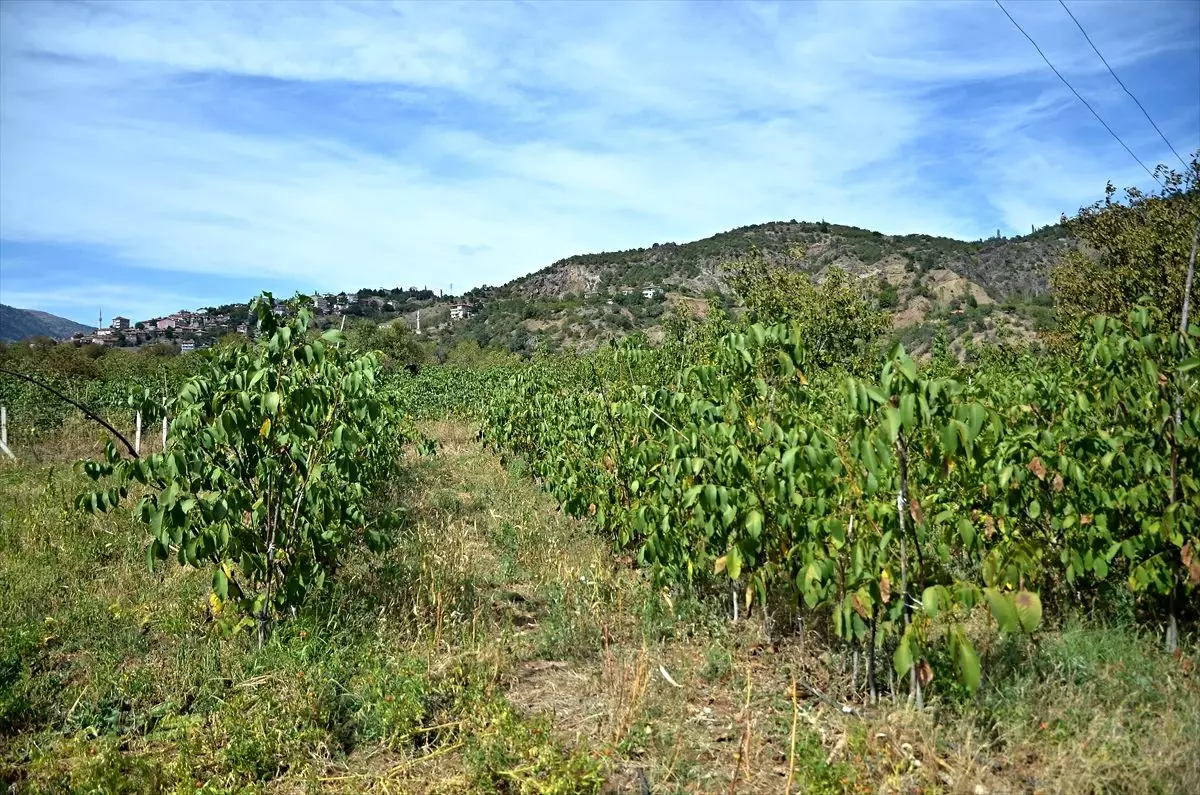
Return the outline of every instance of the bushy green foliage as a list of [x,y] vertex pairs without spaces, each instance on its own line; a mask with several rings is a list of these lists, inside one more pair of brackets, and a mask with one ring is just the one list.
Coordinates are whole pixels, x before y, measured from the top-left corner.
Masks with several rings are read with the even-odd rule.
[[424,362],[428,357],[427,351],[413,332],[402,322],[394,322],[388,325],[377,325],[368,321],[355,321],[346,331],[346,338],[348,346],[353,349],[363,351],[375,351],[380,355],[381,364],[386,371],[394,371],[411,364]]
[[[496,396],[485,418],[483,437],[498,449],[519,456],[571,514],[591,516],[664,579],[704,578],[713,570],[742,584],[748,602],[780,589],[828,617],[832,631],[843,638],[891,649],[898,671],[912,671],[940,637],[967,687],[978,685],[981,664],[961,624],[977,605],[986,607],[1002,632],[1020,634],[1036,630],[1043,615],[1038,590],[1064,602],[1067,589],[1104,581],[1113,571],[1153,605],[1181,604],[1200,582],[1195,531],[1200,493],[1200,399],[1195,382],[1200,326],[1185,335],[1155,333],[1154,312],[1143,307],[1121,323],[1102,318],[1087,331],[1083,360],[1021,358],[970,372],[969,382],[925,373],[899,348],[884,359],[877,378],[842,381],[821,369],[824,351],[812,351],[803,327],[753,325],[722,337],[708,354],[676,371],[666,353],[628,344],[590,361],[545,361],[517,374],[508,390]],[[1182,387],[1184,421],[1176,433],[1163,434],[1175,383]]]
[[756,249],[733,266],[731,282],[745,304],[750,322],[768,324],[795,324],[802,330],[806,347],[816,364],[823,367],[837,365],[852,369],[859,365],[889,323],[888,316],[876,310],[858,282],[841,269],[832,268],[820,284],[814,284],[810,275],[768,263]]
[[310,317],[306,307],[293,305],[286,320],[274,316],[269,293],[252,303],[259,331],[254,346],[218,350],[202,373],[189,379],[168,407],[173,421],[166,450],[140,459],[123,459],[110,441],[105,461],[83,463],[83,470],[95,480],[113,478],[110,488],[81,496],[79,506],[101,511],[112,509],[134,486],[150,489],[136,502],[135,515],[150,528],[149,564],[176,556],[181,565],[211,567],[215,610],[230,613],[231,629],[258,621],[260,644],[270,620],[282,609],[296,606],[337,570],[340,553],[356,539],[377,550],[386,544],[394,514],[367,514],[372,487],[388,475],[408,436],[396,408],[376,394],[381,369],[376,354],[348,352],[342,333],[333,329],[310,341],[307,334]]
[[1109,182],[1104,199],[1082,209],[1076,217],[1062,220],[1067,230],[1088,245],[1092,252],[1069,251],[1051,274],[1057,308],[1065,323],[1076,328],[1100,313],[1123,318],[1131,308],[1147,297],[1161,312],[1163,328],[1178,328],[1187,267],[1200,217],[1200,159],[1194,156],[1185,174],[1162,167],[1157,171],[1164,186],[1159,192],[1145,193],[1134,187],[1125,190],[1125,203],[1115,199],[1117,189]]

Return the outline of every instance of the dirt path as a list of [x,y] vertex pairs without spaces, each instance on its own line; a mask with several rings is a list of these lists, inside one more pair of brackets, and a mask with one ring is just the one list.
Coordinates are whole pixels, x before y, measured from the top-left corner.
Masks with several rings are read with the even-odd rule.
[[[418,524],[436,555],[439,576],[463,592],[456,640],[445,632],[446,648],[471,641],[491,663],[504,698],[524,716],[545,718],[560,741],[602,760],[607,793],[947,792],[980,795],[1003,792],[1186,791],[1179,771],[1195,768],[1183,739],[1195,723],[1184,708],[1161,713],[1162,697],[1196,701],[1194,688],[1154,676],[1134,686],[1126,672],[1130,666],[1150,672],[1162,668],[1153,643],[1143,650],[1135,637],[1087,627],[1039,639],[1041,675],[1032,671],[1032,655],[975,706],[934,697],[922,713],[889,701],[867,704],[864,678],[848,649],[780,622],[770,643],[758,615],[733,623],[726,593],[699,595],[657,588],[588,523],[570,519],[523,472],[518,462],[506,468],[462,424],[442,423],[428,428],[441,442],[441,454],[422,468],[416,484]],[[1093,655],[1087,680],[1058,674],[1079,663],[1082,655]],[[1174,744],[1155,741],[1155,732],[1181,738]],[[1107,656],[1115,640],[1124,658]]]
[[842,762],[865,734],[834,707],[801,690],[794,706],[791,694],[793,672],[823,692],[836,687],[820,660],[804,661],[798,643],[768,647],[758,620],[731,622],[720,599],[703,601],[654,589],[645,573],[618,562],[608,543],[586,524],[569,518],[515,466],[506,470],[496,456],[480,449],[466,427],[445,422],[428,428],[441,444],[439,457],[423,469],[416,487],[423,496],[419,512],[439,524],[437,544],[444,577],[470,583],[489,616],[484,630],[504,683],[507,699],[524,714],[548,716],[559,735],[610,759],[607,792],[764,792],[781,792],[791,775],[792,791],[853,791],[855,767]]

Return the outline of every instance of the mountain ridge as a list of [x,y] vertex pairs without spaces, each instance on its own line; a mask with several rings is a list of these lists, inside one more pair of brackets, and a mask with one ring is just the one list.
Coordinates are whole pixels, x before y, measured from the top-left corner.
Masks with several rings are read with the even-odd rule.
[[38,336],[46,336],[58,339],[66,339],[76,333],[93,331],[92,327],[44,311],[20,308],[0,304],[0,341],[12,342]]
[[527,353],[543,345],[584,350],[634,331],[644,331],[653,339],[660,332],[662,309],[626,296],[650,287],[658,288],[669,303],[697,306],[698,300],[716,296],[729,307],[738,304],[728,280],[730,265],[756,248],[769,262],[807,272],[819,281],[834,266],[858,276],[883,308],[892,312],[895,337],[919,350],[930,343],[935,329],[928,324],[947,323],[960,348],[969,339],[977,342],[1011,333],[1028,339],[1051,325],[1049,275],[1053,263],[1078,244],[1059,223],[1032,230],[1029,235],[968,241],[922,234],[890,235],[842,224],[790,220],[743,226],[688,243],[654,243],[651,247],[570,256],[497,287],[483,286],[463,295],[477,307],[473,318],[439,329],[453,340],[474,339],[482,345],[495,344]]

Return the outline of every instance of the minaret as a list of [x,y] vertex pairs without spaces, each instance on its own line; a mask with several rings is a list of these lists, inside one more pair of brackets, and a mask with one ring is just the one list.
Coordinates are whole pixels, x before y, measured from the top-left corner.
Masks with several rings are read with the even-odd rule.
[[98,322],[97,329],[103,329],[103,321],[102,306],[99,311]]
[[420,309],[418,309],[416,315],[416,334],[419,335],[421,334],[420,315]]

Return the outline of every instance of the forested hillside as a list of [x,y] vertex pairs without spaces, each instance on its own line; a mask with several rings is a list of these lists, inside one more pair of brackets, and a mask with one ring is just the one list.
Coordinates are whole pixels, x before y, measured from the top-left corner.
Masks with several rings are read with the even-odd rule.
[[[805,271],[820,282],[832,268],[840,268],[862,280],[881,308],[890,312],[896,337],[917,351],[927,350],[940,324],[959,345],[1011,335],[1026,339],[1052,326],[1048,280],[1052,264],[1078,244],[1062,225],[1051,225],[1023,237],[967,241],[924,235],[893,236],[845,225],[791,220],[742,227],[691,243],[655,243],[647,248],[573,256],[499,287],[483,287],[465,296],[476,306],[473,318],[442,331],[452,340],[473,339],[484,345],[497,345],[519,352],[565,348],[591,350],[604,341],[642,330],[653,340],[661,338],[663,317],[677,305],[695,315],[706,313],[706,299],[715,298],[728,308],[739,307],[741,299],[730,286],[730,271],[740,259],[757,250],[767,262]],[[641,295],[645,288],[658,288],[651,298]]]
[[0,304],[0,341],[15,341],[37,336],[45,336],[53,338],[65,338],[75,333],[90,331],[89,327],[66,318],[35,310],[23,309]]

